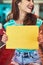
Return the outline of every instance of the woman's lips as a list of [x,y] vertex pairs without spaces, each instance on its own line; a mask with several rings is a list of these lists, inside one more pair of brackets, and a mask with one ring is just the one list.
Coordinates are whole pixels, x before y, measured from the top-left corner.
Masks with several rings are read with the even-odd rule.
[[32,10],[33,6],[27,6],[28,8]]

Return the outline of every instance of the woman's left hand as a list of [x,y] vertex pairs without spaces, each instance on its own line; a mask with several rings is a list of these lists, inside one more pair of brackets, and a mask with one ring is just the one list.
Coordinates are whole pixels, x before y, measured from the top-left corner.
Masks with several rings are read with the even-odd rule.
[[43,43],[43,37],[42,30],[41,30],[38,36],[38,40],[39,44]]

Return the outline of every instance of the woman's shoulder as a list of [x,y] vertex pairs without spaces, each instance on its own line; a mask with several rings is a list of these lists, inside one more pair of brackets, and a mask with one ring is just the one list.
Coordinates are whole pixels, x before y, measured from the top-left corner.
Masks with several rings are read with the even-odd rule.
[[10,20],[4,24],[4,25],[5,30],[7,26],[11,26],[15,24],[16,23],[15,20],[12,19]]
[[37,17],[36,25],[40,27],[42,25],[43,21],[42,19],[38,18]]

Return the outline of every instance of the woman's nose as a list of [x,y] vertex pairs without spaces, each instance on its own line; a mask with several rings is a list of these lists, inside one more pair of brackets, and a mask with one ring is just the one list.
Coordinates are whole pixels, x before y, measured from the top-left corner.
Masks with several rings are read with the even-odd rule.
[[33,1],[31,0],[30,0],[30,4],[33,5]]

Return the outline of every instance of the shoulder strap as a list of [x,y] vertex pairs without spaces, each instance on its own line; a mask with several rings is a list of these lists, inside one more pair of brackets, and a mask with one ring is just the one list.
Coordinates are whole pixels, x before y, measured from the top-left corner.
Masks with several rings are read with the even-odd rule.
[[41,26],[43,21],[42,20],[38,18],[36,24],[36,25],[40,27]]

